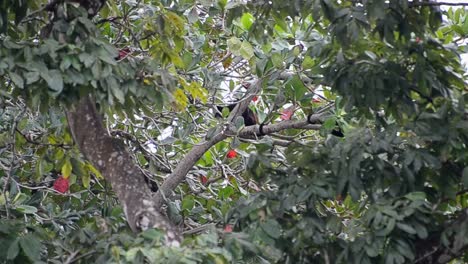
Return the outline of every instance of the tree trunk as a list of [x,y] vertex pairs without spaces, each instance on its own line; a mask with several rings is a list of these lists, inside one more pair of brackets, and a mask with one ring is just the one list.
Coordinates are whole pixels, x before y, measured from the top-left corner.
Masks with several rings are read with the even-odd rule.
[[75,142],[86,159],[90,161],[101,173],[111,185],[123,207],[127,220],[131,228],[135,232],[155,227],[162,229],[166,232],[166,241],[170,244],[175,245],[180,242],[180,236],[177,228],[170,223],[168,219],[161,214],[144,179],[144,175],[135,164],[122,140],[110,137],[103,125],[101,117],[96,109],[94,100],[90,97],[83,97],[70,109],[66,111],[69,127]]

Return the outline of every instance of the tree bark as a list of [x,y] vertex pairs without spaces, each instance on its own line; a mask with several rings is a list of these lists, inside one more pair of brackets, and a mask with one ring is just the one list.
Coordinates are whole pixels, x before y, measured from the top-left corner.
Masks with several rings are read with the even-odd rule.
[[166,241],[170,244],[174,245],[179,243],[181,238],[177,228],[170,223],[169,220],[160,213],[159,208],[154,201],[148,186],[144,180],[144,175],[135,164],[132,158],[122,140],[114,138],[108,135],[106,130],[103,125],[101,117],[96,109],[94,100],[90,97],[83,97],[71,109],[66,111],[66,114],[70,129],[75,142],[86,159],[90,161],[101,173],[111,185],[121,204],[131,229],[135,232],[155,227],[166,231]]

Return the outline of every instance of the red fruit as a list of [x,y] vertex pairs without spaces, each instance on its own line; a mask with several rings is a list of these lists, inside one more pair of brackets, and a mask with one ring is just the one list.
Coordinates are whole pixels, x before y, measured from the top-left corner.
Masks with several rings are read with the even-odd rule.
[[293,107],[289,107],[291,108],[284,109],[281,114],[280,118],[283,120],[290,120],[294,112],[294,108]]
[[208,180],[209,179],[205,176],[200,176],[200,180],[203,185],[206,185]]
[[254,102],[258,101],[258,96],[254,96],[252,99],[253,103]]
[[60,176],[60,177],[56,179],[53,186],[54,190],[59,191],[57,192],[63,193],[67,192],[69,188],[69,181],[68,179],[63,177],[64,176]]
[[237,157],[238,154],[237,154],[236,150],[232,149],[230,150],[229,150],[226,156],[229,160],[230,159]]
[[227,224],[224,228],[224,232],[229,233],[233,231],[233,226],[231,224]]

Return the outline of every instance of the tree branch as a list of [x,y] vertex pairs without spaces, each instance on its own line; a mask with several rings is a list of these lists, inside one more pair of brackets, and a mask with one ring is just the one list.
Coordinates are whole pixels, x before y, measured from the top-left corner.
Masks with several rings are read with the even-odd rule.
[[[159,191],[155,195],[156,206],[159,207],[163,205],[165,201],[165,197],[169,197],[174,189],[182,182],[184,181],[187,174],[190,170],[203,155],[207,151],[215,144],[231,136],[236,135],[236,133],[227,129],[223,131],[221,131],[210,139],[199,145],[194,146],[191,151],[185,155],[173,172],[168,176],[161,186]],[[309,116],[309,122],[307,119],[301,120],[293,120],[283,121],[279,123],[270,125],[266,125],[262,127],[263,134],[260,131],[260,125],[246,127],[240,131],[237,135],[244,138],[251,139],[255,139],[262,135],[265,135],[274,133],[288,129],[309,129],[316,130],[320,129],[321,125],[320,126],[322,114]],[[238,105],[239,109],[246,108],[249,102],[248,100],[246,105],[240,104]],[[232,121],[235,116],[232,111],[229,117]]]
[[246,94],[243,99],[239,101],[235,108],[231,112],[227,120],[227,126],[223,129],[222,129],[210,139],[201,144],[194,146],[185,156],[171,174],[165,180],[158,191],[155,195],[154,200],[157,206],[160,207],[165,203],[166,197],[169,197],[174,189],[182,182],[183,182],[187,174],[196,163],[212,146],[234,134],[229,127],[238,116],[241,116],[248,106],[253,97],[261,90],[261,80],[257,80],[257,81]]

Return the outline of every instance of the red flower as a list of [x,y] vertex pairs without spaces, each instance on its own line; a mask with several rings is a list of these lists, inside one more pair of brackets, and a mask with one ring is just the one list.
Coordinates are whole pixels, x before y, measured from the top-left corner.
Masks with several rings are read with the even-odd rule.
[[237,154],[236,150],[232,149],[230,150],[229,150],[226,156],[229,160],[230,159],[237,157],[238,154]]
[[258,96],[255,95],[252,99],[253,103],[254,102],[258,101]]
[[294,106],[288,108],[283,110],[280,117],[283,120],[290,120],[292,116],[294,113]]
[[124,59],[131,51],[130,48],[126,47],[128,48],[126,48],[119,50],[118,60]]
[[205,176],[200,176],[200,180],[203,185],[206,185],[208,181],[208,178]]
[[59,191],[57,192],[63,193],[67,192],[69,188],[69,181],[68,179],[63,177],[64,176],[60,176],[60,177],[56,179],[53,186],[54,190]]
[[224,228],[224,232],[229,233],[233,231],[233,226],[231,224],[227,224]]

